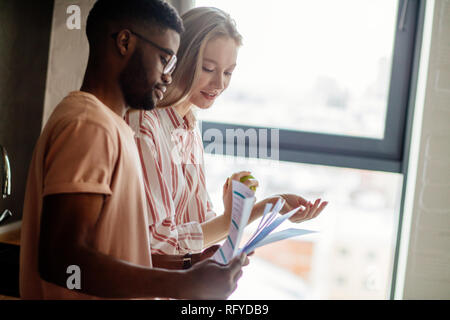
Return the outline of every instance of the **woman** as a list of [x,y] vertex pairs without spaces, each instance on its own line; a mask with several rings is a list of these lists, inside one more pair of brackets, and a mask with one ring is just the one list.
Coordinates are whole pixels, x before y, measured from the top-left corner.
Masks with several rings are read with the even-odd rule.
[[[166,107],[148,111],[132,111],[124,117],[136,133],[136,141],[141,157],[149,210],[152,254],[177,255],[198,252],[224,238],[229,230],[231,218],[231,180],[239,180],[251,172],[240,172],[231,176],[223,186],[225,214],[217,216],[214,212],[206,188],[204,171],[203,144],[192,109],[195,106],[201,109],[206,109],[212,106],[215,100],[229,85],[236,62],[238,50],[242,43],[242,39],[229,15],[217,8],[203,7],[190,10],[182,16],[185,31],[182,35],[178,55],[178,65],[172,76],[173,81],[157,107]],[[297,195],[281,195],[286,201],[282,214],[301,205],[305,207],[292,217],[290,221],[299,222],[316,217],[327,204],[318,199],[312,204]],[[266,202],[275,202],[279,197],[271,197],[255,204],[251,215],[250,222],[261,216]],[[249,187],[259,185],[256,180],[248,180],[244,183]]]

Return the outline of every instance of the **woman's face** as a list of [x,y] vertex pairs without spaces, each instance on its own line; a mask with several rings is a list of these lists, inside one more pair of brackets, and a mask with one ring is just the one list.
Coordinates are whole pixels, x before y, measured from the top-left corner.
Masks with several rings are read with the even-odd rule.
[[213,104],[215,100],[229,85],[233,71],[236,65],[238,47],[236,43],[232,38],[224,37],[219,37],[208,42],[204,50],[202,65],[201,74],[197,82],[194,86],[189,101],[198,107],[204,109],[208,108]]

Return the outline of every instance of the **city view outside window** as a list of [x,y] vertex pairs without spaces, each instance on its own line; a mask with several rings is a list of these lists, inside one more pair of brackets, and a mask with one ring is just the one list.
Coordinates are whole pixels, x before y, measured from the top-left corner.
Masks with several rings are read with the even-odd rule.
[[[212,6],[220,8],[231,14],[244,38],[230,86],[209,110],[196,110],[198,120],[207,121],[361,137],[383,139],[384,135],[398,1],[344,0],[286,1],[196,0],[196,6]],[[314,230],[318,233],[281,241],[257,249],[236,290],[230,299],[389,299],[403,175],[395,173],[322,166],[298,163],[207,154],[205,155],[206,181],[217,214],[223,213],[222,186],[228,176],[242,170],[249,170],[261,183],[256,193],[257,201],[278,193],[295,193],[311,201],[320,198],[330,203],[320,216],[313,220],[299,224],[285,223],[280,229],[293,227]],[[251,235],[257,226],[258,220],[247,227],[247,235]]]
[[397,8],[397,1],[389,0],[374,1],[370,0],[287,0],[283,1],[197,0],[195,6],[215,6],[228,12],[236,22],[239,31],[243,36],[243,45],[240,49],[237,64],[230,86],[212,108],[202,113],[202,119],[209,121],[234,123],[306,131],[383,139],[393,49]]
[[[207,185],[215,211],[219,214],[223,212],[222,187],[224,182],[232,173],[248,169],[261,184],[256,193],[257,201],[276,194],[285,193],[292,193],[300,195],[308,200],[323,199],[330,202],[325,209],[316,219],[297,224],[287,221],[276,230],[286,229],[291,227],[318,231],[314,234],[285,240],[256,249],[249,266],[244,269],[244,275],[231,299],[385,299],[389,297],[399,204],[402,182],[402,175],[398,174],[266,160],[238,158],[207,154],[205,156]],[[248,226],[246,230],[247,236],[251,235],[257,227],[259,219]]]

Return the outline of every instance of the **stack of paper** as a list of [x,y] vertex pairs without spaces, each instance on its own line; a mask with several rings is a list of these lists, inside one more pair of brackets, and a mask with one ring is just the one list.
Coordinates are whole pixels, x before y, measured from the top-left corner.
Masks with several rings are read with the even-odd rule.
[[301,207],[296,208],[289,212],[283,215],[279,215],[280,210],[284,207],[284,200],[280,198],[275,205],[267,204],[264,211],[256,231],[242,248],[238,248],[241,241],[244,229],[247,224],[255,201],[254,192],[249,189],[246,185],[234,180],[233,179],[232,184],[233,199],[232,197],[232,213],[230,229],[226,240],[213,257],[217,262],[226,263],[233,257],[243,252],[248,254],[257,248],[265,245],[271,243],[292,237],[316,232],[308,230],[291,228],[271,234],[271,232],[297,212]]

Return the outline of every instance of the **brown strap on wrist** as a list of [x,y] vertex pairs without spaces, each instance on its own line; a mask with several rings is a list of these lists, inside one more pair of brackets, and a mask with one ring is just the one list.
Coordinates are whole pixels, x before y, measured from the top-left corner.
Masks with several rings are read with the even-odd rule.
[[179,255],[168,255],[152,254],[153,266],[161,268],[178,270],[183,269],[187,269],[191,267],[192,265],[192,254],[189,253],[183,256]]
[[187,253],[183,258],[183,264],[182,269],[189,269],[192,265],[192,255],[189,253]]

